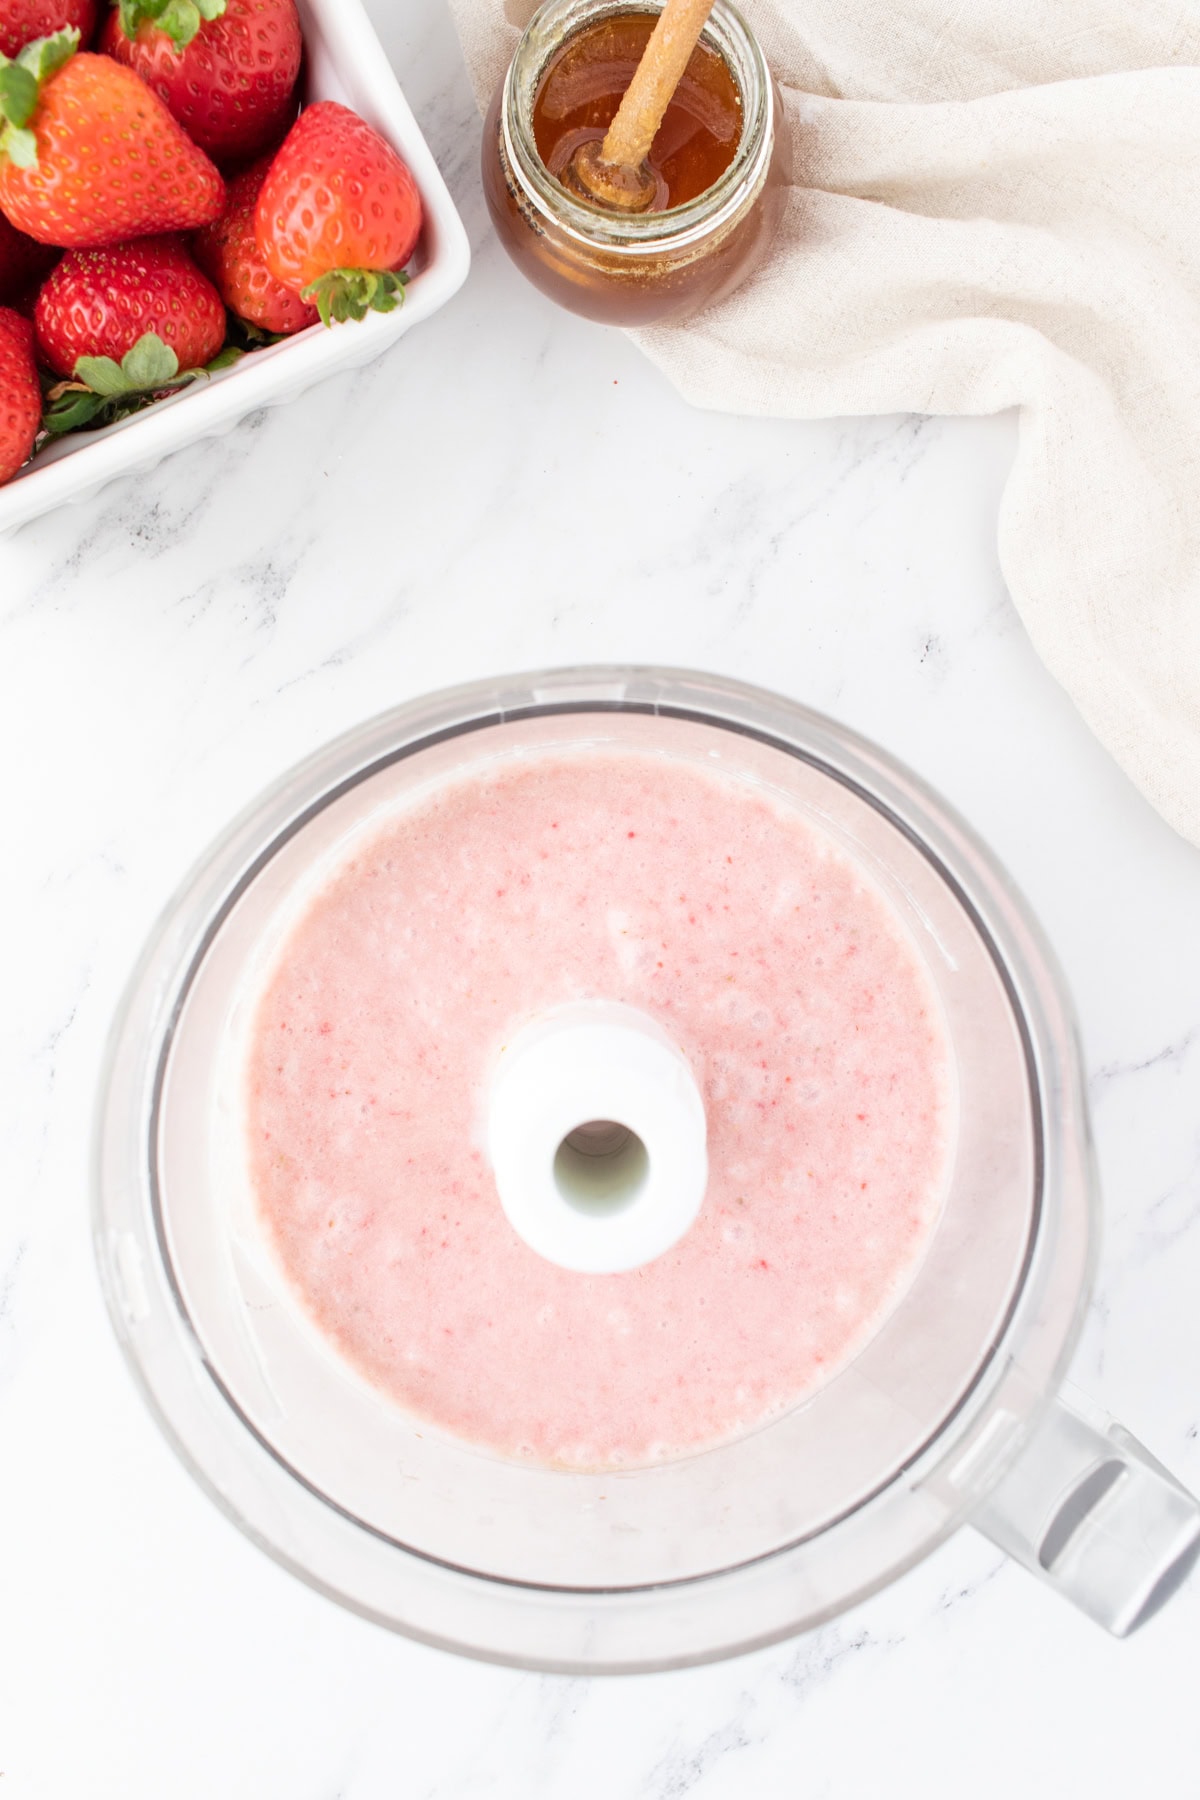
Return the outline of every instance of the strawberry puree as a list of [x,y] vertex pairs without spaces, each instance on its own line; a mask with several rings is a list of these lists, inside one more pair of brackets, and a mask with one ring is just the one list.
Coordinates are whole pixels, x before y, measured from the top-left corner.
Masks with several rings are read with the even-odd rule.
[[[317,1327],[363,1376],[415,1417],[507,1456],[572,1467],[626,1466],[681,1455],[749,1429],[789,1408],[841,1368],[879,1326],[911,1275],[939,1210],[950,1146],[949,1055],[935,997],[899,921],[861,871],[795,813],[731,777],[640,753],[551,754],[448,786],[382,826],[328,881],[288,936],[256,1010],[247,1071],[251,1173],[262,1222],[292,1288]],[[545,1263],[513,1233],[496,1196],[480,1132],[489,1069],[501,1043],[533,1013],[584,997],[619,1000],[655,1015],[690,1059],[707,1107],[711,1183],[697,1224],[670,1252],[632,1273],[583,1277]]]

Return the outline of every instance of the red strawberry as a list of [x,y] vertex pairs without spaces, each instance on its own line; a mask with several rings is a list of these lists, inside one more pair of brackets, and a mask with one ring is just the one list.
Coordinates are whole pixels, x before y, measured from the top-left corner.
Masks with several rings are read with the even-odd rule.
[[40,359],[59,376],[73,376],[79,357],[107,357],[118,363],[146,333],[153,333],[175,354],[180,370],[205,367],[220,351],[226,332],[225,308],[217,291],[197,267],[178,236],[137,240],[117,247],[69,251],[43,285],[34,312]]
[[295,111],[293,93],[301,64],[302,38],[294,0],[172,0],[120,0],[118,9],[110,12],[102,30],[101,49],[139,73],[201,148],[223,162],[257,155],[280,136]]
[[31,454],[41,420],[42,403],[33,350],[33,329],[28,321],[8,308],[0,307],[0,485],[9,480],[23,465]]
[[422,202],[410,171],[391,146],[356,114],[336,102],[320,102],[306,109],[290,131],[270,168],[260,194],[256,216],[256,241],[267,267],[279,281],[317,304],[323,320],[365,317],[367,310],[391,311],[401,302],[403,281],[395,272],[409,260],[416,246],[422,222]]
[[78,28],[83,44],[90,42],[96,23],[97,0],[0,0],[0,53],[14,60],[26,44],[70,27]]
[[0,212],[0,304],[11,304],[30,287],[39,283],[55,260],[56,252],[17,231]]
[[135,236],[199,227],[220,216],[225,186],[214,165],[189,139],[159,100],[135,74],[102,55],[74,54],[76,33],[65,32],[27,47],[2,75],[28,74],[29,83],[0,85],[0,207],[14,225],[40,242],[71,248],[111,245]]
[[258,251],[255,236],[255,214],[259,193],[271,162],[266,157],[233,179],[229,185],[226,209],[221,219],[196,234],[192,244],[197,261],[213,280],[227,306],[239,316],[269,332],[286,336],[318,322],[318,312],[272,276]]

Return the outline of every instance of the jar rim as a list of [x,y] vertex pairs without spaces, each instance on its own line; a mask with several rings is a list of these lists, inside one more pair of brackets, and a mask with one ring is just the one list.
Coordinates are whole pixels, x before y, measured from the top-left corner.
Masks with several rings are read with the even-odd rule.
[[[501,108],[501,127],[507,161],[529,205],[571,237],[591,247],[634,256],[684,250],[740,217],[758,195],[770,167],[775,131],[775,98],[772,80],[759,44],[739,10],[728,0],[716,0],[699,40],[723,59],[739,90],[743,113],[742,133],[730,165],[707,190],[682,204],[659,212],[628,215],[613,213],[574,196],[547,168],[538,152],[532,125],[532,107],[550,59],[567,38],[597,20],[616,15],[661,12],[663,0],[544,0],[524,31],[505,76]],[[575,15],[564,30],[564,16]]]

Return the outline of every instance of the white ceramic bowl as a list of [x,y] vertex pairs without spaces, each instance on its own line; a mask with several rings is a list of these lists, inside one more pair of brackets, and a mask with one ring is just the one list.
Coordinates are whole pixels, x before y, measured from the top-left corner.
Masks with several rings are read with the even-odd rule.
[[462,284],[469,268],[469,248],[462,222],[360,0],[297,0],[306,44],[305,100],[341,100],[377,128],[406,160],[418,184],[425,208],[425,226],[404,303],[396,312],[327,329],[319,325],[247,357],[233,367],[102,431],[71,435],[40,453],[26,469],[0,490],[0,536],[63,503],[88,501],[111,480],[151,465],[190,442],[226,431],[252,410],[292,400],[330,373],[365,364],[389,348],[394,341],[446,302]]

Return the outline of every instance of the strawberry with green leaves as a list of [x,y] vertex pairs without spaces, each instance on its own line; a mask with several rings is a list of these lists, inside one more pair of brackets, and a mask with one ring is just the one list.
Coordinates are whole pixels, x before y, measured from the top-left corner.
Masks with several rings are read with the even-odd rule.
[[77,28],[84,44],[90,43],[96,24],[97,0],[0,0],[0,53],[14,60],[26,44],[68,28]]
[[15,227],[42,243],[68,248],[104,247],[133,237],[197,228],[218,217],[224,205],[224,183],[216,167],[187,136],[162,103],[134,73],[105,56],[77,52],[78,31],[66,31],[26,46],[15,60],[0,57],[0,208]]
[[80,358],[107,358],[119,363],[144,335],[153,334],[173,352],[179,369],[203,368],[219,353],[226,334],[225,307],[218,292],[189,255],[180,236],[140,239],[120,246],[67,252],[42,287],[36,303],[34,320],[40,359],[59,376],[74,376]]
[[240,161],[258,154],[277,141],[295,114],[294,93],[302,56],[301,28],[294,0],[119,0],[102,27],[100,47],[109,55],[138,72],[196,143],[218,162]]
[[0,485],[12,478],[31,455],[41,422],[42,400],[34,356],[34,333],[29,321],[9,308],[0,307]]
[[289,335],[318,322],[318,311],[273,276],[258,251],[255,233],[255,218],[258,198],[271,161],[265,157],[230,181],[225,212],[217,222],[194,235],[193,250],[197,261],[211,278],[232,313],[272,335]]
[[388,313],[401,303],[405,277],[399,272],[414,253],[421,229],[423,207],[412,174],[396,152],[372,127],[343,105],[325,101],[304,110],[275,157],[260,192],[256,215],[256,238],[260,254],[274,278],[317,306],[324,323],[364,318],[369,309]]

